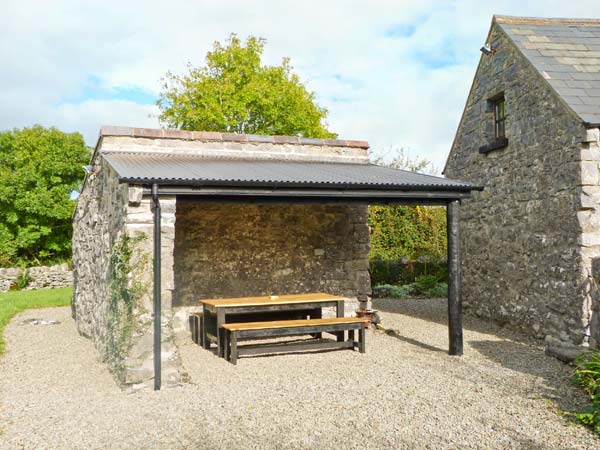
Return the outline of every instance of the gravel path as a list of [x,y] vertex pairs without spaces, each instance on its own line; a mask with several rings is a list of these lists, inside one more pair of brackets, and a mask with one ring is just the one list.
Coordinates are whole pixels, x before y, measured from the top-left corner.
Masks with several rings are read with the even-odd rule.
[[[448,357],[444,300],[379,300],[375,306],[381,309],[388,332],[368,332],[366,353],[340,351],[301,355],[243,358],[235,367],[190,343],[181,343],[182,357],[193,383],[159,392],[122,393],[104,366],[99,362],[91,342],[77,334],[68,307],[28,311],[17,316],[5,330],[8,351],[0,360],[0,449],[113,449],[312,448],[316,449],[363,448],[462,448],[502,449],[515,448],[599,448],[600,442],[588,430],[570,423],[556,411],[573,407],[584,399],[568,382],[569,367],[544,355],[542,349],[515,334],[467,317],[465,325],[465,357]],[[60,320],[60,325],[26,325],[22,321],[33,318]]]

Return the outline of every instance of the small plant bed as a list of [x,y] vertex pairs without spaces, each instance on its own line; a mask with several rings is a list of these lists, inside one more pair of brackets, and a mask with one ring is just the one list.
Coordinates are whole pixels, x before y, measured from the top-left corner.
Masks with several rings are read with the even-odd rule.
[[0,355],[4,353],[5,344],[3,338],[4,329],[11,319],[17,314],[27,309],[68,306],[71,302],[73,292],[72,288],[63,288],[59,289],[45,289],[25,291],[13,291],[4,293],[0,293]]
[[581,387],[589,396],[591,401],[590,405],[573,414],[576,421],[589,427],[593,430],[596,435],[600,435],[600,352],[590,352],[582,355],[576,359],[574,374],[572,378],[572,382]]
[[396,298],[400,299],[409,298],[440,298],[447,297],[448,293],[448,286],[446,282],[433,275],[424,275],[419,277],[412,283],[401,285],[383,284],[374,286],[372,290],[374,298]]

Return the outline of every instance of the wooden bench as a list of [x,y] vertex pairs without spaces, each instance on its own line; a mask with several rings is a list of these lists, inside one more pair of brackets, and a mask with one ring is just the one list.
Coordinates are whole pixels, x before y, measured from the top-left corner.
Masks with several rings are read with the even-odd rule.
[[203,331],[203,312],[194,312],[189,314],[189,324],[191,335],[193,342],[199,345],[203,345],[202,338],[204,334]]
[[[222,355],[233,364],[236,364],[239,356],[244,355],[263,353],[272,353],[284,351],[353,348],[357,346],[361,353],[365,353],[365,320],[360,318],[335,317],[337,318],[274,321],[264,322],[232,323],[223,324],[219,331],[221,335],[220,341],[222,346]],[[243,339],[309,335],[319,335],[324,332],[330,333],[341,339],[337,341],[318,339],[312,339],[292,343],[274,344],[259,344],[238,346],[238,340]],[[355,331],[359,330],[359,338],[356,342]],[[345,331],[348,331],[348,340],[344,339]]]

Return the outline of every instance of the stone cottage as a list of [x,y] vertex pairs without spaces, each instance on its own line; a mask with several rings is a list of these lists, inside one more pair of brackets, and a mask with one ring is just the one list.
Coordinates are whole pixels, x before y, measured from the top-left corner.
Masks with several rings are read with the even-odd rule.
[[[448,205],[450,223],[456,223],[458,200],[470,197],[470,184],[381,167],[368,164],[368,143],[360,141],[310,139],[297,137],[245,135],[116,127],[103,127],[73,217],[73,266],[74,286],[73,313],[79,332],[90,338],[122,384],[143,386],[158,373],[168,385],[184,379],[173,334],[180,330],[184,333],[189,309],[198,310],[200,299],[295,293],[325,292],[346,297],[347,314],[353,314],[357,307],[368,308],[370,289],[368,268],[369,240],[366,205],[375,203]],[[458,276],[450,282],[451,297],[451,354],[462,354]],[[451,268],[457,268],[458,255],[453,253]],[[452,237],[449,248],[457,248]]]
[[516,326],[554,346],[590,344],[597,347],[600,341],[598,321],[600,227],[600,20],[550,19],[494,16],[444,173],[485,187],[462,205],[460,216],[464,306],[478,315]]

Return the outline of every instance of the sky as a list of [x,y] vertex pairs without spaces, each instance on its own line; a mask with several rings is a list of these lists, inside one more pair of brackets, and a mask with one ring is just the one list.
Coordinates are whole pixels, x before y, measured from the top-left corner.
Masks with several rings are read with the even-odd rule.
[[160,127],[156,102],[161,90],[161,79],[167,71],[184,74],[187,62],[200,67],[215,41],[225,41],[232,31],[243,39],[250,35],[267,39],[263,62],[272,66],[286,56],[308,89],[315,92],[317,103],[329,110],[328,128],[344,139],[368,140],[374,153],[388,156],[401,147],[413,158],[426,158],[440,173],[453,140],[493,14],[527,16],[590,17],[590,12],[598,11],[597,0],[536,0],[480,1],[342,0],[266,1],[222,0],[168,1],[2,0],[2,26],[0,32],[0,130],[36,125],[55,126],[64,131],[82,133],[88,145],[94,146],[102,125]]

